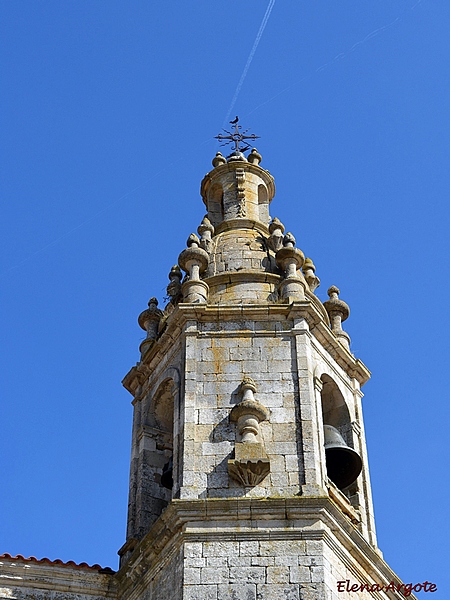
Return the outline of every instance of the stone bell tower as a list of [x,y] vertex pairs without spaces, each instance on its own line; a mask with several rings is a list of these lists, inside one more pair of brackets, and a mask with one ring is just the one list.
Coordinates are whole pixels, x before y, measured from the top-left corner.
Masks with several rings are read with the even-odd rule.
[[[138,319],[147,336],[140,346],[141,358],[125,377],[124,384],[133,396],[134,410],[127,539],[120,551],[121,568],[117,575],[120,597],[151,600],[348,600],[355,598],[354,590],[337,588],[341,580],[373,590],[398,580],[377,549],[361,402],[361,387],[371,375],[363,363],[351,353],[349,335],[341,328],[350,311],[334,285],[328,289],[329,299],[323,304],[314,293],[319,284],[313,262],[297,247],[295,238],[278,219],[269,217],[269,207],[275,192],[273,176],[260,166],[262,157],[254,148],[247,157],[238,148],[226,159],[218,152],[200,187],[206,215],[169,274],[168,303],[162,310],[154,297]],[[376,598],[404,598],[398,591],[376,591]]]

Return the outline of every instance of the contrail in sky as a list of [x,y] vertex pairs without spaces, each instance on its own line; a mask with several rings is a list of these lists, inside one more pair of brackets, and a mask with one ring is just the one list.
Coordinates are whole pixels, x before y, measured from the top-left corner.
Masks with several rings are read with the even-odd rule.
[[242,74],[233,97],[232,101],[224,121],[224,126],[226,125],[229,119],[231,112],[234,107],[250,66],[260,41],[274,5],[276,0],[270,0],[268,5],[259,29]]

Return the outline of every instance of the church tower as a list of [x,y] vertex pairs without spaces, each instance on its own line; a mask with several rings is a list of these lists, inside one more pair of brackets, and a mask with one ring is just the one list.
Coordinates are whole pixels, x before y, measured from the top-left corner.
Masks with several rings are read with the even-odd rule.
[[361,402],[361,387],[371,375],[363,363],[351,353],[350,338],[341,325],[350,313],[336,286],[329,287],[327,301],[322,303],[315,294],[319,282],[313,262],[297,247],[295,237],[268,211],[276,189],[272,175],[260,165],[262,158],[255,148],[246,157],[238,146],[243,137],[235,126],[236,149],[227,159],[218,152],[200,187],[207,214],[195,233],[191,233],[169,274],[168,303],[162,310],[154,297],[138,318],[147,335],[140,346],[140,360],[124,378],[124,386],[133,396],[134,411],[127,534],[126,542],[120,550],[121,568],[116,575],[120,599],[166,600],[355,600],[355,588],[372,591],[375,598],[404,598],[400,592],[379,589],[399,581],[377,549]]

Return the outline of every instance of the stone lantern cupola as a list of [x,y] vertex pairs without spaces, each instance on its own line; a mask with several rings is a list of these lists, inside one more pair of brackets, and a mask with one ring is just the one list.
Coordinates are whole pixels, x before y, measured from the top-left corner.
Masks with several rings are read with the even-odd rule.
[[[268,210],[276,191],[273,176],[261,166],[262,156],[255,148],[247,156],[238,148],[227,158],[217,152],[212,169],[202,180],[200,191],[207,212],[170,271],[166,307],[159,308],[154,297],[138,321],[146,333],[138,363],[127,374],[123,383],[133,396],[134,411],[127,539],[120,551],[121,567],[116,579],[123,598],[154,600],[329,600],[353,600],[351,593],[337,593],[338,580],[357,581],[368,586],[398,581],[377,549],[361,400],[361,387],[371,375],[363,363],[351,353],[349,335],[341,328],[350,311],[334,285],[328,289],[329,299],[323,303],[316,294],[320,282],[313,262],[297,245],[295,236]],[[378,592],[378,599],[401,598],[401,594]]]

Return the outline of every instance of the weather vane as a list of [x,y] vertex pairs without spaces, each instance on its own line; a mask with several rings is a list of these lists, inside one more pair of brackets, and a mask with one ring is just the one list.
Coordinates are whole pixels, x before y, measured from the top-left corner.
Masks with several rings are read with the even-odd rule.
[[[224,130],[227,135],[221,134],[214,136],[221,142],[225,142],[220,145],[224,146],[233,142],[235,146],[233,150],[237,153],[244,152],[250,149],[250,145],[245,140],[255,140],[261,137],[254,134],[246,135],[249,130],[248,129],[241,131],[242,127],[238,123],[239,119],[237,115],[233,121],[230,121],[230,124],[234,125],[234,131],[230,132],[231,131]],[[240,148],[240,144],[244,144],[244,147]]]

